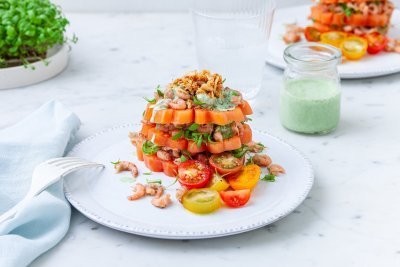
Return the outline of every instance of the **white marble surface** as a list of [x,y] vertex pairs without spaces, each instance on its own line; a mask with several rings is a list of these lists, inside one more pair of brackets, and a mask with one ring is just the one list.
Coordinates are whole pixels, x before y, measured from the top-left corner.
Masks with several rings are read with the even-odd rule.
[[[281,86],[282,71],[267,66],[265,70],[264,85],[255,105],[254,126],[280,136],[299,148],[310,158],[315,168],[316,180],[315,185],[306,201],[291,215],[271,225],[255,231],[235,236],[209,240],[187,241],[169,241],[146,238],[118,232],[99,225],[74,211],[69,232],[61,243],[31,264],[36,267],[59,266],[225,266],[365,266],[400,266],[400,176],[399,172],[400,158],[400,74],[374,79],[343,82],[342,117],[338,130],[326,136],[303,136],[286,131],[281,127],[278,117],[278,91]],[[167,83],[170,79],[196,67],[190,20],[187,15],[177,14],[110,15],[106,14],[70,14],[73,29],[80,38],[78,45],[74,46],[71,55],[71,61],[66,71],[52,80],[26,88],[0,91],[0,128],[8,126],[22,118],[50,99],[59,99],[79,115],[82,121],[79,137],[83,138],[107,127],[135,121],[141,114],[144,103],[141,97],[150,93],[157,84]]]

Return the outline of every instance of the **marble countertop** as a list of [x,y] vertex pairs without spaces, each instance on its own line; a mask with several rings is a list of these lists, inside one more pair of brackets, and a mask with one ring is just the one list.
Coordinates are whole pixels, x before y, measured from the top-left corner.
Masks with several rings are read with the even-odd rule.
[[[335,132],[324,136],[305,136],[289,132],[280,125],[278,115],[278,92],[282,84],[282,71],[266,66],[262,91],[256,101],[253,126],[280,136],[304,152],[314,164],[316,180],[314,187],[305,202],[289,216],[273,224],[254,231],[234,236],[208,240],[186,241],[172,241],[152,239],[118,232],[99,225],[74,210],[70,230],[61,243],[37,259],[31,266],[194,266],[241,266],[245,265],[258,266],[400,266],[400,176],[399,172],[400,158],[400,74],[380,78],[351,81],[343,81],[342,108],[341,122]],[[72,29],[80,38],[79,43],[73,47],[68,68],[63,73],[51,80],[25,88],[0,91],[0,128],[10,125],[24,117],[48,100],[57,99],[69,106],[83,120],[79,138],[83,138],[105,128],[131,122],[142,113],[143,97],[153,91],[156,84],[164,84],[185,72],[197,68],[192,38],[191,21],[188,15],[173,14],[69,14]]]

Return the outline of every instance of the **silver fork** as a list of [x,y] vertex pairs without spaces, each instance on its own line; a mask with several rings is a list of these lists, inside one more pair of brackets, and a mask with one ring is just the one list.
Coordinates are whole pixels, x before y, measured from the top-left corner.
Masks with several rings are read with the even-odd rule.
[[0,224],[9,219],[13,218],[18,211],[27,203],[34,197],[38,195],[48,187],[58,181],[67,174],[80,169],[96,167],[100,167],[104,168],[104,165],[97,163],[91,162],[80,158],[74,157],[64,157],[60,158],[54,158],[46,161],[40,164],[34,169],[31,183],[30,188],[26,196],[18,203],[11,209],[0,216]]

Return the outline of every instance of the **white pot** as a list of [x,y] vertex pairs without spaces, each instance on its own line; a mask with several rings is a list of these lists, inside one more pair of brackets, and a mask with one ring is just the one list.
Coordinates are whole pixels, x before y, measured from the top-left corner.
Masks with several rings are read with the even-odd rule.
[[35,62],[31,64],[35,69],[34,70],[30,67],[19,66],[7,68],[0,68],[0,89],[8,89],[12,88],[21,87],[34,84],[51,78],[58,74],[64,70],[68,63],[68,59],[69,45],[64,45],[62,46],[58,46],[53,48],[48,51],[46,60],[49,64],[47,65],[41,61]]

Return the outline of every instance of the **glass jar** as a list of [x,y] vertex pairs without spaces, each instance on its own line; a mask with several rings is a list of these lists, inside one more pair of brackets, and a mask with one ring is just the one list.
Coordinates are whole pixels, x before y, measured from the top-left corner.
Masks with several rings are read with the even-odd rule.
[[333,46],[317,43],[308,42],[306,43],[298,43],[287,47],[284,52],[284,59],[287,64],[284,74],[284,86],[280,94],[280,119],[283,126],[288,129],[296,132],[310,134],[325,134],[334,130],[339,122],[340,114],[340,78],[337,69],[337,65],[341,60],[341,52]]

